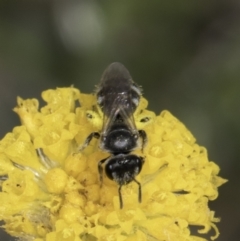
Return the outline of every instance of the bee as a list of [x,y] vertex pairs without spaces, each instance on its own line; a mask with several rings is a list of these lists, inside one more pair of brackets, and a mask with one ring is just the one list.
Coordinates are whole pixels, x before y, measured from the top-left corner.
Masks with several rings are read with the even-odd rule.
[[101,185],[103,181],[103,172],[105,169],[106,176],[110,179],[115,181],[118,185],[118,189],[120,208],[121,210],[123,207],[123,203],[121,191],[123,185],[126,185],[133,181],[138,185],[138,202],[141,202],[142,196],[141,183],[134,178],[141,172],[144,161],[144,157],[133,154],[130,153],[137,148],[142,148],[146,145],[147,137],[145,130],[137,130],[135,123],[133,114],[138,106],[142,94],[141,89],[137,84],[135,84],[128,70],[120,63],[117,62],[110,64],[104,72],[96,91],[97,103],[103,114],[103,124],[101,132],[93,132],[87,137],[81,148],[82,149],[89,145],[89,144],[93,137],[99,139],[99,148],[111,154],[110,156],[98,162],[98,169]]

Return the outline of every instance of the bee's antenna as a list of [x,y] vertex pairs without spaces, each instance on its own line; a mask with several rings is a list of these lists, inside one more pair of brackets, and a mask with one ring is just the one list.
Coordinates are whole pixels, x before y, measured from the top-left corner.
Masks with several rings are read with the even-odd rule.
[[137,183],[139,187],[138,194],[138,202],[141,203],[142,199],[142,194],[141,187],[141,183],[139,182],[134,178],[133,177],[133,181]]
[[123,204],[121,191],[122,185],[120,185],[118,189],[119,198],[120,208],[121,210],[123,208]]

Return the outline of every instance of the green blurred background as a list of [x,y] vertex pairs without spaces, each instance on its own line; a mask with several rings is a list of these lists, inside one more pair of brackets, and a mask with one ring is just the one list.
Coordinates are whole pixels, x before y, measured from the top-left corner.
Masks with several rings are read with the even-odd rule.
[[[167,1],[153,0],[149,1],[125,0],[120,1],[110,0],[77,0],[36,1],[0,0],[0,101],[0,134],[1,138],[15,126],[20,124],[17,115],[11,111],[16,104],[16,95],[25,98],[41,98],[41,92],[46,89],[73,85],[85,92],[92,92],[104,70],[111,62],[118,61],[123,63],[129,70],[134,79],[138,84],[143,86],[145,97],[150,101],[149,108],[158,113],[167,108],[188,127],[196,137],[199,144],[207,147],[210,160],[214,160],[221,168],[221,176],[230,180],[220,188],[220,195],[218,199],[210,203],[211,208],[216,210],[216,216],[223,218],[218,225],[221,233],[218,241],[237,241],[240,237],[240,181],[240,111],[240,1],[228,0],[203,0],[199,1],[187,0],[177,0]],[[1,231],[0,240],[14,240]]]

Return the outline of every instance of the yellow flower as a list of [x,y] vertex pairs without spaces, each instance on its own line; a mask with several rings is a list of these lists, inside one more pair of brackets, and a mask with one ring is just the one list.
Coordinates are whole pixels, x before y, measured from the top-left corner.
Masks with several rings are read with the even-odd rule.
[[[23,100],[18,98],[18,106],[13,110],[19,115],[22,125],[14,128],[12,132],[7,134],[0,142],[0,178],[1,184],[0,201],[0,217],[4,222],[4,229],[11,235],[26,241],[116,241],[148,241],[203,241],[207,239],[201,237],[201,233],[207,233],[212,227],[216,233],[212,240],[218,237],[219,233],[215,223],[220,221],[208,207],[208,202],[217,198],[218,194],[218,187],[227,181],[218,176],[219,168],[215,163],[208,160],[207,150],[197,144],[195,138],[185,126],[166,110],[157,116],[152,112],[147,110],[147,102],[143,97],[134,115],[135,121],[138,129],[144,129],[148,137],[148,142],[144,150],[135,150],[136,154],[145,157],[145,162],[142,170],[137,177],[142,186],[142,202],[138,203],[138,185],[134,182],[122,187],[123,209],[119,209],[119,200],[117,184],[104,176],[102,185],[100,185],[98,169],[98,162],[110,155],[98,149],[98,141],[94,140],[82,151],[78,151],[88,135],[95,131],[101,131],[103,117],[101,111],[95,111],[93,107],[97,103],[94,95],[81,94],[77,89],[71,87],[45,91],[42,95],[47,104],[39,110],[39,105],[36,99]],[[191,226],[199,226],[199,236],[192,236],[191,231]],[[140,121],[147,117],[148,122]]]

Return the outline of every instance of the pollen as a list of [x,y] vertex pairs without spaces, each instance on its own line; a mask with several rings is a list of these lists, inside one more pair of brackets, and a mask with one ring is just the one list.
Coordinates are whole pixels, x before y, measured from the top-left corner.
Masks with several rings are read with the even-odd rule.
[[[37,100],[17,98],[17,106],[13,110],[19,115],[21,124],[17,126],[0,141],[0,183],[1,187],[0,196],[1,203],[0,210],[0,219],[6,232],[22,241],[84,241],[88,240],[111,241],[153,240],[158,241],[203,241],[217,239],[219,232],[216,223],[220,220],[209,207],[209,202],[215,200],[218,196],[218,187],[227,181],[218,175],[220,170],[217,164],[209,160],[206,148],[198,145],[195,138],[185,125],[181,122],[168,111],[164,111],[157,115],[147,109],[148,101],[142,97],[138,106],[133,115],[137,129],[146,131],[147,142],[142,149],[135,149],[133,153],[144,158],[144,162],[141,171],[136,177],[136,181],[122,186],[121,191],[124,205],[120,210],[118,184],[107,177],[103,170],[102,183],[99,174],[99,161],[106,159],[110,154],[106,151],[101,150],[98,139],[93,139],[85,149],[81,148],[89,134],[96,132],[100,132],[103,125],[104,117],[101,108],[97,105],[96,96],[91,94],[82,94],[77,88],[69,87],[44,91],[41,96],[46,103],[41,109]],[[142,201],[138,201],[139,189],[138,183],[141,183]],[[192,227],[198,227],[198,235],[192,233]],[[206,236],[212,228],[216,233],[212,236]]]

